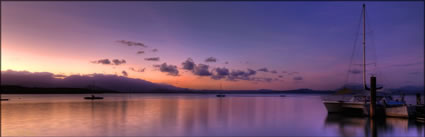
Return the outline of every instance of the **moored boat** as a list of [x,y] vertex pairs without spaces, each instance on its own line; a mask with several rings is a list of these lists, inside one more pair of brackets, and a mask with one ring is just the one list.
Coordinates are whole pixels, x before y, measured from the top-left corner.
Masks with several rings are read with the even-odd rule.
[[343,111],[342,108],[342,103],[343,105],[344,101],[339,100],[341,101],[323,101],[324,104],[329,114],[330,113],[339,113]]
[[417,105],[415,109],[416,109],[416,121],[421,123],[425,123],[425,108],[424,104],[420,104],[422,105]]
[[385,109],[385,115],[391,117],[395,117],[408,118],[414,115],[415,111],[415,106],[403,104],[404,105],[390,106],[386,106]]
[[[346,98],[335,100],[324,99],[323,102],[326,108],[329,113],[343,113],[355,115],[369,115],[370,108],[369,107],[371,103],[370,100],[370,90],[367,85],[366,82],[366,43],[365,38],[366,34],[365,11],[365,4],[363,4],[362,17],[363,15],[363,43],[362,41],[363,52],[362,73],[363,77],[362,82],[362,88],[355,91],[345,88],[336,93],[343,94],[348,94],[350,97],[350,99],[344,99]],[[375,110],[376,114],[380,115],[385,113],[385,108],[381,102],[381,100],[385,99],[392,100],[392,97],[381,92],[376,92],[376,104],[376,108]],[[382,87],[378,87],[376,90],[382,89]]]
[[225,95],[223,94],[220,94],[216,95],[216,97],[225,97]]
[[84,97],[84,99],[90,100],[94,100],[103,99],[103,97],[97,97],[93,95],[89,97]]

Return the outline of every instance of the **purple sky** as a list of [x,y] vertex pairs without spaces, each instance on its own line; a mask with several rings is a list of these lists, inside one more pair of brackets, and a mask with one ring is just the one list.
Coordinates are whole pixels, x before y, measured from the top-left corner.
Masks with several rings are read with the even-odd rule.
[[[138,78],[157,83],[165,83],[184,88],[207,89],[218,89],[221,82],[226,89],[292,89],[296,88],[333,89],[345,85],[353,47],[356,41],[355,55],[353,63],[361,63],[361,32],[360,19],[363,2],[2,2],[1,8],[2,22],[2,70],[25,70],[33,72],[48,72],[65,75],[98,73],[123,75],[133,78]],[[367,6],[367,53],[368,63],[377,63],[376,67],[371,64],[367,70],[378,75],[378,82],[392,88],[409,85],[424,86],[424,2],[365,2]],[[195,63],[194,69],[184,69],[182,63],[190,57]],[[361,74],[350,74],[349,81],[361,82]],[[125,63],[114,65],[112,59],[125,60]],[[103,65],[101,59],[111,59],[110,65]],[[229,75],[216,68],[229,69]],[[261,68],[267,68],[268,72],[260,71]],[[200,64],[206,64],[209,68],[203,68]],[[250,70],[254,70],[256,74],[249,74]],[[360,67],[353,65],[353,70]],[[210,57],[210,62],[204,61]]]

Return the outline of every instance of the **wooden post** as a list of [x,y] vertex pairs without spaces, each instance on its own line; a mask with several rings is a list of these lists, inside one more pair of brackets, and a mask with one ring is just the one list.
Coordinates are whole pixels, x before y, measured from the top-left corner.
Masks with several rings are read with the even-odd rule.
[[419,105],[422,104],[421,101],[422,103],[420,93],[417,93],[416,96],[416,101],[417,103],[415,104]]
[[377,137],[377,133],[376,120],[374,119],[370,119],[370,126],[369,124],[371,132],[369,133],[371,134],[370,137]]
[[370,80],[371,81],[370,96],[370,114],[369,112],[370,118],[374,118],[375,117],[376,101],[376,77],[374,76],[372,76]]
[[373,75],[370,79],[371,84],[370,93],[370,114],[369,112],[370,120],[371,136],[373,137],[377,137],[376,121],[375,117],[376,103],[376,89],[377,91],[376,84],[376,77],[374,76]]

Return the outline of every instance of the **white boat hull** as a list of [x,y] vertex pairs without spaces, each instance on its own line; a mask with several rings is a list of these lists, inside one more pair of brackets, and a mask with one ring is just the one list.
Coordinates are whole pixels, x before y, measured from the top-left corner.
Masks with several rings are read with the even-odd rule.
[[342,112],[342,103],[337,101],[325,101],[323,102],[329,114],[330,113],[338,113]]
[[401,105],[402,106],[397,106],[387,107],[385,108],[385,112],[386,116],[393,117],[400,117],[407,118],[411,115],[413,115],[414,111],[415,108],[413,106]]
[[344,103],[342,106],[345,111],[352,112],[357,112],[363,115],[369,115],[369,110],[367,105],[364,104],[366,103],[358,102],[350,102],[348,103]]
[[328,112],[328,113],[332,113],[353,112],[359,112],[363,115],[368,115],[368,108],[364,103],[354,102],[349,102],[331,101],[325,101],[323,102]]

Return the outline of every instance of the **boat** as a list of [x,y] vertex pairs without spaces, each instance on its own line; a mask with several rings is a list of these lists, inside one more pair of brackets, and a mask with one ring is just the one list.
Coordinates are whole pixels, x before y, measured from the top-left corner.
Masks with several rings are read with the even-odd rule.
[[425,105],[423,104],[419,105],[417,105],[416,108],[416,121],[421,123],[425,123]]
[[[226,95],[221,93],[219,94],[217,94],[216,97],[225,97]],[[222,88],[221,82],[220,84],[220,91],[223,91]]]
[[99,100],[104,98],[102,97],[97,97],[93,95],[89,97],[84,97],[84,99],[91,100]]
[[10,99],[0,99],[0,101],[8,101]]
[[411,119],[415,114],[416,110],[416,106],[412,105],[407,105],[407,104],[404,100],[404,95],[402,95],[401,100],[392,100],[386,101],[384,102],[385,106],[385,115],[389,117],[393,117],[408,118],[410,117]]
[[417,107],[415,106],[403,104],[399,104],[401,105],[393,106],[386,106],[385,109],[385,115],[389,117],[395,117],[408,118],[413,116],[416,111],[415,108]]
[[216,97],[225,97],[227,95],[221,94],[217,94]]
[[[92,95],[88,97],[84,97],[84,99],[89,100],[100,100],[104,98],[102,97],[97,96],[99,97],[97,97],[93,95]],[[94,88],[96,88],[95,83],[95,81],[93,81],[93,84],[91,88],[92,92],[95,92],[96,89]]]
[[[353,93],[349,95],[342,96],[343,98],[336,99],[328,98],[323,98],[323,103],[327,109],[328,113],[343,113],[357,115],[369,115],[370,97],[370,90],[366,83],[366,57],[365,52],[366,48],[365,35],[366,30],[365,21],[365,4],[363,4],[362,17],[363,15],[363,40],[362,44],[363,50],[363,63],[361,64],[363,69],[362,89]],[[377,114],[385,114],[385,108],[383,104],[382,105],[383,100],[392,100],[392,96],[389,95],[382,92],[377,92],[376,99],[376,108],[375,110]],[[336,93],[341,94],[346,94],[349,92],[354,92],[346,88],[344,88]],[[378,87],[377,90],[382,88],[383,87]]]

